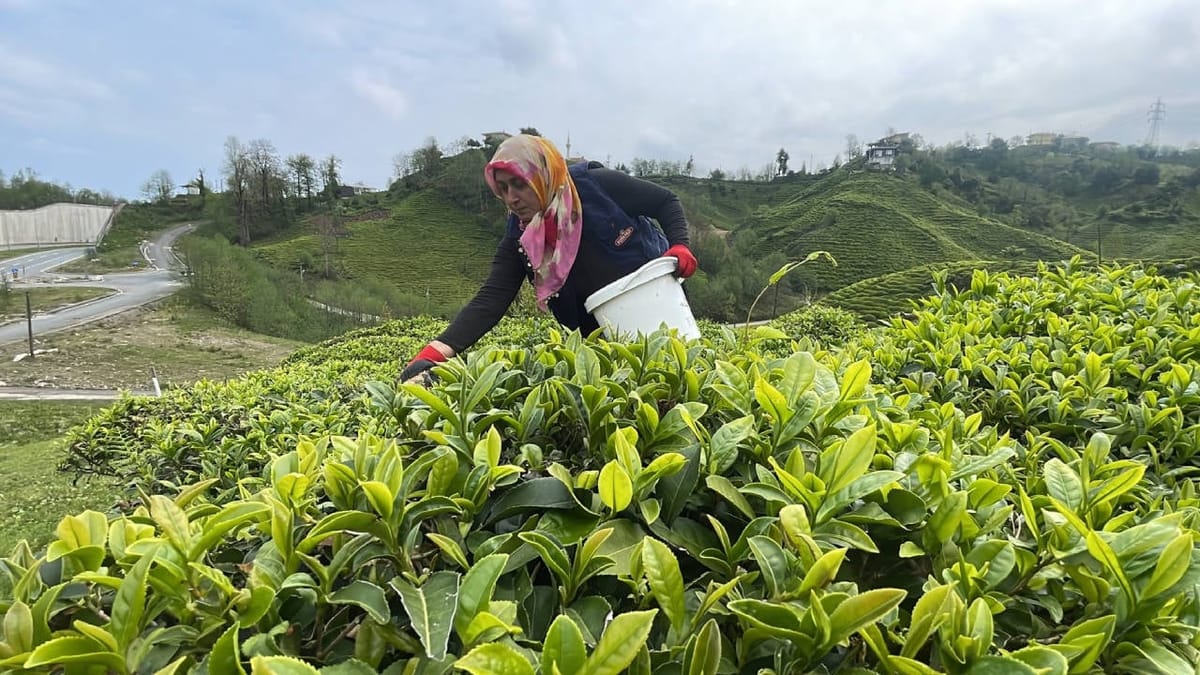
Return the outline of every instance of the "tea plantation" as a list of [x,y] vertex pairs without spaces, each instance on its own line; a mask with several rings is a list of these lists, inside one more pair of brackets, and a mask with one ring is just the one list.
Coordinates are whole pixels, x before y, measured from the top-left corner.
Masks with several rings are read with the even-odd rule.
[[549,322],[507,321],[464,357],[440,366],[431,389],[395,382],[401,361],[440,330],[434,320],[397,321],[299,351],[277,368],[224,384],[206,382],[153,399],[126,399],[72,432],[68,470],[121,477],[133,488],[118,510],[67,515],[44,552],[20,544],[0,565],[12,588],[1,600],[0,672],[131,673],[843,673],[1194,673],[1200,660],[1200,494],[1200,298],[1194,273],[1170,278],[1133,265],[1086,270],[1077,261],[1022,277],[989,271],[935,277],[935,295],[871,330],[840,309],[814,307],[748,332],[705,326],[705,338],[687,343],[661,333],[625,345],[558,331]]

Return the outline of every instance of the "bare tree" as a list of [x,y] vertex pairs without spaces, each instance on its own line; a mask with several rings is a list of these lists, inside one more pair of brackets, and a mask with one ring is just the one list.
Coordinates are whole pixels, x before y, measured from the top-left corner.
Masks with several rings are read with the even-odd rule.
[[173,194],[175,187],[170,175],[165,169],[159,169],[153,173],[149,179],[142,185],[142,191],[147,200],[162,203],[168,201]]
[[784,148],[781,147],[777,154],[774,175],[777,176],[786,176],[788,169],[788,161],[790,157]]
[[860,142],[855,134],[848,134],[846,137],[846,155],[847,161],[853,160],[861,155],[862,149]]
[[265,139],[254,139],[248,145],[247,152],[251,166],[254,185],[261,208],[265,211],[272,202],[273,191],[279,182],[280,166],[278,155],[272,143]]
[[394,178],[398,179],[410,175],[413,171],[413,153],[396,153],[392,160],[393,168]]
[[246,149],[235,136],[229,136],[225,143],[225,162],[224,167],[227,190],[233,198],[236,222],[239,235],[239,245],[248,246],[250,242],[248,204],[249,180],[251,168]]

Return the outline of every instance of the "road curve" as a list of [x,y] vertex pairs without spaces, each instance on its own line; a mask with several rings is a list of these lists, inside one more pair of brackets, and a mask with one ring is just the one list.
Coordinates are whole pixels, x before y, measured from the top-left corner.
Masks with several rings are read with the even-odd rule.
[[[171,295],[184,285],[178,274],[182,266],[171,250],[172,244],[183,234],[193,228],[190,223],[169,228],[155,240],[142,247],[143,254],[151,268],[145,271],[111,274],[95,277],[55,274],[52,269],[86,254],[86,247],[77,247],[38,252],[0,261],[0,268],[9,273],[14,266],[22,269],[17,283],[11,287],[17,292],[29,288],[40,287],[48,278],[57,286],[88,286],[114,289],[117,293],[96,300],[75,305],[58,311],[36,314],[32,318],[33,334],[37,336],[68,329],[113,315]],[[18,321],[0,325],[0,345],[27,339],[27,321]]]

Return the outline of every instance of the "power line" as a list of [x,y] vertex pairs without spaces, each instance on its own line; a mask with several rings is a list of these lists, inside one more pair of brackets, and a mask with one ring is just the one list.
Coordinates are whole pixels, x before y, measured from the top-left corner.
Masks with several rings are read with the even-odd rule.
[[1165,118],[1165,104],[1159,96],[1146,115],[1149,122],[1149,130],[1144,144],[1153,147],[1157,147],[1162,123]]

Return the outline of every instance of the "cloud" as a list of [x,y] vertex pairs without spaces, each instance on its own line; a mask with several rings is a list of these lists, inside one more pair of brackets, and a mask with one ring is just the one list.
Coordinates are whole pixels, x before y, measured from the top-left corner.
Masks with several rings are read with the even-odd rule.
[[350,85],[353,91],[390,117],[397,120],[403,118],[408,108],[407,98],[401,90],[389,82],[386,78],[363,67],[353,69],[350,79]]
[[335,7],[316,0],[264,0],[250,4],[210,3],[184,9],[161,3],[136,13],[114,13],[101,4],[0,0],[4,28],[0,36],[0,145],[17,165],[52,166],[61,156],[23,142],[30,137],[92,151],[85,162],[61,163],[60,175],[75,184],[135,191],[148,172],[169,161],[216,172],[224,136],[269,137],[283,153],[337,154],[348,177],[377,185],[390,174],[389,158],[434,136],[443,140],[532,125],[561,145],[570,133],[574,152],[616,163],[638,158],[695,159],[696,170],[759,168],[785,146],[795,163],[832,161],[851,132],[864,142],[882,136],[888,127],[915,132],[938,144],[989,133],[1005,137],[1042,130],[1072,132],[1133,144],[1146,136],[1146,109],[1159,95],[1168,103],[1163,138],[1180,146],[1200,136],[1195,74],[1200,71],[1200,15],[1193,0],[995,0],[980,2],[839,0],[835,3],[798,3],[791,0],[565,3],[553,0],[449,1],[397,5],[387,0],[348,0]]
[[47,61],[8,47],[4,43],[0,43],[0,84],[30,93],[51,93],[61,98],[70,99],[78,97],[92,99],[109,99],[114,97],[113,90],[105,83],[95,78],[72,73]]

